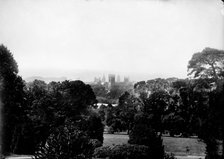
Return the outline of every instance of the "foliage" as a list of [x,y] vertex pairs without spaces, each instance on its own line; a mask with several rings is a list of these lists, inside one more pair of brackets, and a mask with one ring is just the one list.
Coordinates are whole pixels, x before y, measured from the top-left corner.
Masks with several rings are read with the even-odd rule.
[[175,134],[179,134],[184,132],[182,128],[182,126],[184,123],[184,119],[179,115],[175,114],[175,112],[173,112],[165,116],[164,117],[162,122],[164,126],[165,131],[166,130],[169,130],[170,134],[170,136],[174,136]]
[[119,101],[119,105],[117,107],[117,115],[121,122],[121,124],[123,128],[123,130],[128,130],[128,134],[132,127],[134,119],[135,114],[138,112],[138,108],[140,111],[141,104],[139,100],[129,93],[127,92],[126,92],[120,96]]
[[145,82],[146,81],[142,81],[135,83],[134,87],[135,93],[139,94],[141,99],[143,99],[148,98],[149,94],[160,91],[168,91],[170,89],[171,85],[172,84],[168,81],[171,80],[171,81],[174,79],[170,79],[154,78],[156,79],[152,79]]
[[81,131],[74,126],[74,125],[69,122],[69,123],[56,129],[48,138],[46,144],[42,146],[40,146],[38,150],[34,156],[35,159],[79,159],[83,158],[83,159],[87,158],[91,158],[94,148],[90,141],[90,139],[87,134],[82,131]]
[[179,80],[172,82],[172,88],[176,89],[176,91],[177,91],[182,88],[186,88],[188,84],[189,81],[187,80],[182,80],[184,79],[180,80]]
[[92,106],[97,102],[96,99],[95,95],[90,86],[91,85],[87,85],[81,81],[65,81],[61,83],[63,99],[60,103],[64,106],[62,107],[61,107],[67,117],[74,117],[74,116],[79,114],[84,111],[88,109],[87,108]]
[[200,77],[202,78],[206,77],[207,78],[214,78],[215,80],[219,79],[221,74],[222,74],[224,65],[224,51],[211,48],[206,48],[201,52],[195,53],[190,60],[188,65],[189,75],[192,75],[193,73],[194,78]]
[[22,125],[23,122],[25,117],[24,108],[26,106],[25,101],[24,85],[23,81],[21,77],[17,75],[18,71],[18,66],[15,60],[14,59],[12,54],[4,45],[0,45],[0,82],[4,83],[1,86],[1,92],[2,96],[1,97],[3,106],[2,111],[1,109],[3,115],[1,120],[3,120],[3,124],[2,129],[4,130],[2,133],[2,153],[5,154],[15,152],[18,147],[18,141],[21,133]]
[[[102,158],[119,159],[125,159],[123,158],[132,159],[137,159],[141,158],[150,159],[154,159],[150,153],[149,155],[149,150],[148,146],[140,145],[122,144],[124,145],[117,145],[112,147],[108,146],[103,146],[95,149],[94,152],[93,157],[96,158]],[[164,157],[164,159],[176,159],[173,154],[165,154]]]
[[221,144],[220,145],[218,141],[223,141],[224,137],[224,120],[223,115],[224,111],[223,107],[224,101],[224,90],[221,92],[215,90],[209,94],[209,110],[207,114],[207,117],[204,123],[201,128],[200,135],[199,137],[203,139],[206,144],[206,148],[207,156],[209,159],[214,159],[219,158],[222,156],[218,154],[218,145],[223,146],[223,143]]
[[106,158],[110,156],[111,156],[112,150],[110,146],[101,146],[103,147],[99,147],[94,150],[94,152],[93,157],[96,158]]
[[[52,82],[47,85],[44,81],[36,80],[27,84],[26,90],[27,102],[28,107],[26,110],[27,121],[24,124],[23,133],[27,137],[22,137],[20,141],[20,145],[29,143],[30,146],[24,149],[27,154],[33,154],[38,145],[44,146],[50,134],[54,132],[56,128],[57,128],[64,124],[67,120],[74,122],[79,129],[83,131],[93,139],[98,139],[102,144],[103,138],[103,126],[99,117],[91,116],[90,108],[94,106],[96,99],[94,94],[90,86],[85,84],[81,81],[65,81],[61,83],[59,82]],[[82,125],[92,125],[84,129]]]
[[100,117],[102,122],[105,123],[106,115],[106,111],[107,107],[105,105],[101,105],[98,110],[98,113]]
[[[111,159],[125,159],[123,158],[132,159],[140,159],[138,158],[146,159],[150,159],[151,157],[151,155],[147,152],[149,152],[148,147],[143,145],[136,145],[125,144],[121,145],[117,145],[113,147],[102,147],[95,149],[94,156],[96,158],[104,158],[109,157]],[[153,159],[153,157],[151,158]]]
[[[224,126],[223,112],[224,114],[223,105],[224,102],[223,97],[224,97],[223,93],[224,89],[219,86],[224,84],[219,81],[223,79],[224,65],[224,51],[210,48],[205,48],[202,52],[196,53],[193,55],[188,65],[189,75],[193,75],[194,78],[200,78],[194,81],[196,85],[194,88],[193,93],[197,95],[196,103],[194,102],[193,106],[197,107],[196,112],[200,119],[199,131],[198,133],[200,138],[204,140],[207,146],[206,148],[207,154],[207,158],[212,159],[223,158],[223,155],[218,155],[218,140],[223,141],[224,137],[224,131],[223,124]],[[184,100],[188,103],[189,100]],[[193,101],[196,100],[192,97]],[[220,145],[223,147],[223,143]]]
[[24,124],[23,134],[27,136],[20,141],[20,145],[27,144],[28,142],[29,146],[30,147],[25,147],[22,151],[26,153],[27,154],[32,154],[36,151],[35,150],[39,144],[44,144],[50,134],[52,129],[57,125],[59,117],[57,117],[56,112],[58,111],[57,107],[58,103],[60,100],[60,98],[56,99],[53,93],[49,93],[47,90],[47,85],[44,81],[36,80],[35,81],[28,83],[26,87],[26,92],[28,108],[27,107],[26,114],[27,118],[28,118]]
[[171,98],[169,94],[167,92],[163,91],[157,91],[153,93],[152,93],[146,101],[145,104],[144,112],[152,115],[151,122],[153,128],[157,130],[156,131],[162,132],[164,128],[163,129],[162,120],[163,116],[165,116],[167,109],[168,111],[170,99]]
[[161,91],[167,91],[170,86],[169,82],[165,79],[159,78],[155,78],[157,79],[148,80],[147,82],[150,92]]
[[147,84],[145,81],[140,81],[134,84],[134,92],[139,95],[139,97],[143,100],[147,98],[148,96],[148,90],[149,92]]
[[87,117],[84,117],[81,121],[80,123],[79,121],[79,126],[80,130],[85,131],[90,138],[92,139],[96,139],[101,143],[100,146],[101,146],[103,142],[103,138],[104,126],[99,115],[91,111],[85,116]]
[[120,129],[121,129],[121,123],[119,119],[118,117],[117,119],[117,113],[116,115],[117,110],[115,106],[114,108],[110,103],[107,107],[106,112],[106,125],[110,127],[110,130],[113,130],[108,132],[112,132],[117,131]]
[[107,98],[110,99],[118,99],[122,94],[122,93],[126,92],[125,91],[121,86],[116,84],[117,85],[112,85],[109,92],[107,94]]
[[164,159],[176,159],[174,155],[175,154],[170,153],[172,154],[168,154],[166,153],[164,157]]
[[146,114],[142,113],[140,114],[138,114],[135,116],[134,125],[129,135],[129,143],[132,144],[144,145],[149,147],[150,155],[153,158],[163,159],[164,155],[164,148],[162,142],[161,136],[157,134],[157,132],[153,129],[151,125],[150,116]]
[[16,62],[13,57],[12,53],[3,45],[0,45],[0,72],[1,78],[5,77],[9,74],[17,74],[18,72],[18,66]]
[[112,152],[110,158],[113,159],[121,159],[125,158],[132,159],[137,159],[141,158],[144,159],[152,157],[150,156],[152,155],[148,154],[149,151],[147,146],[141,145],[127,145],[123,144],[125,145],[117,145],[112,148]]
[[98,98],[98,96],[101,97],[106,97],[107,91],[105,87],[106,86],[104,86],[100,84],[94,84],[96,85],[91,85],[91,86],[93,90],[93,91]]

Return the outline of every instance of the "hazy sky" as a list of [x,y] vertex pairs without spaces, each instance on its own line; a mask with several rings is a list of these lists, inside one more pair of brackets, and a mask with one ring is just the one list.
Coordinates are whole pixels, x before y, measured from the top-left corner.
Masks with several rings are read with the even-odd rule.
[[187,65],[193,53],[201,51],[206,47],[211,47],[220,49],[224,49],[224,18],[221,14],[222,5],[221,0],[65,0],[0,0],[0,43],[3,43],[13,54],[19,66],[19,74],[25,78],[29,76],[65,76],[69,78],[78,78],[87,81],[93,80],[93,76],[100,76],[104,73],[118,73],[122,75],[128,75],[131,79],[136,80],[146,79],[158,77],[176,77],[183,78],[187,76]]

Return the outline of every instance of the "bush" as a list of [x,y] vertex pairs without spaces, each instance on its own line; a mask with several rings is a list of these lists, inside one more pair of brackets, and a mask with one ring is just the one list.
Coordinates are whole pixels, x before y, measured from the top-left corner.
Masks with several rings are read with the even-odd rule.
[[175,155],[171,153],[172,154],[168,154],[166,153],[164,157],[164,159],[177,159],[173,156]]
[[96,158],[102,158],[119,159],[140,159],[138,158],[145,159],[149,159],[151,158],[148,153],[149,151],[147,146],[141,145],[136,145],[125,144],[121,145],[117,145],[113,147],[108,147],[110,146],[96,148],[93,156]]
[[113,127],[111,125],[108,130],[109,135],[110,134],[114,134],[114,132],[115,132]]
[[163,145],[161,136],[157,135],[157,132],[151,127],[150,122],[148,115],[144,114],[139,114],[135,116],[135,118],[134,125],[129,135],[129,143],[132,144],[144,145],[149,147],[149,151],[150,157],[157,159],[163,159],[165,154],[164,153],[164,147]]
[[[104,137],[103,139],[104,126],[101,120],[100,116],[99,116],[96,114],[92,113],[92,115],[91,113],[87,122],[88,126],[87,124],[87,133],[90,137],[92,139],[98,139],[102,144],[103,142]],[[100,146],[102,146],[101,144]]]
[[34,156],[35,159],[82,159],[91,158],[92,155],[94,151],[94,147],[90,141],[90,138],[82,131],[81,131],[74,126],[72,125],[66,125],[58,128],[49,136],[45,145],[44,146],[40,146],[38,150]]
[[99,115],[92,111],[89,111],[88,114],[82,116],[82,119],[78,122],[77,123],[77,127],[78,125],[79,129],[87,133],[88,136],[92,139],[96,139],[101,142],[100,146],[102,146],[103,141],[104,137],[103,139],[104,126]]
[[90,139],[90,143],[93,145],[94,149],[98,147],[101,147],[102,146],[102,142],[97,139]]
[[94,152],[93,157],[98,158],[105,158],[111,156],[111,150],[112,152],[111,147],[107,146],[101,146],[103,147],[99,147],[94,150]]
[[126,144],[122,145],[117,145],[112,148],[110,159],[126,159],[124,158],[133,159],[149,159],[151,158],[149,154],[148,155],[149,150],[148,152],[148,147],[143,145],[131,145]]

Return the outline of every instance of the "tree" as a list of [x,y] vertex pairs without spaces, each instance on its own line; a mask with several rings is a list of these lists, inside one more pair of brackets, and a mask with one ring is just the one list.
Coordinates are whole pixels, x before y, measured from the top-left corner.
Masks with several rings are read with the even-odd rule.
[[85,131],[87,134],[91,139],[95,139],[99,141],[97,142],[100,142],[100,145],[98,146],[102,146],[103,142],[103,138],[104,126],[99,115],[96,113],[90,110],[89,111],[89,112],[82,120],[79,124],[80,130]]
[[16,62],[13,57],[12,53],[3,45],[0,45],[0,64],[1,68],[0,66],[1,77],[5,77],[8,74],[17,74],[18,72],[18,66]]
[[18,66],[16,62],[13,57],[12,53],[3,45],[0,45],[0,81],[2,82],[1,91],[2,95],[1,97],[3,106],[2,109],[2,117],[3,123],[2,130],[3,128],[2,135],[2,154],[6,154],[11,153],[15,150],[17,146],[17,142],[20,135],[21,128],[24,117],[24,93],[23,89],[24,85],[23,81],[21,77],[17,75],[18,71]]
[[91,158],[92,155],[94,150],[94,147],[90,140],[89,136],[84,132],[75,126],[77,125],[75,123],[74,125],[71,121],[67,123],[66,124],[59,127],[49,136],[45,145],[41,145],[38,150],[34,156],[35,159],[80,159]]
[[193,75],[194,78],[199,78],[197,77],[206,78],[211,78],[215,80],[216,81],[222,77],[223,78],[222,73],[223,75],[224,63],[224,51],[222,50],[215,49],[211,48],[206,48],[201,52],[195,53],[192,57],[188,64],[188,68],[189,74],[187,75]]
[[152,125],[152,126],[156,131],[161,132],[163,131],[162,119],[169,107],[170,97],[170,96],[167,92],[159,90],[151,94],[147,100],[146,100],[144,108],[144,112],[150,115],[151,115]]
[[142,100],[146,99],[148,95],[148,90],[149,92],[147,85],[148,84],[144,81],[141,81],[134,84],[134,92],[137,93]]
[[[88,108],[91,108],[96,103],[96,99],[94,94],[90,86],[85,84],[81,81],[65,81],[61,83],[59,82],[52,82],[48,84],[40,80],[36,80],[27,84],[26,91],[27,106],[26,112],[27,120],[24,127],[23,132],[23,136],[20,145],[30,145],[27,147],[25,146],[21,153],[32,154],[41,143],[43,147],[50,134],[54,133],[55,129],[63,125],[68,120],[70,120],[78,125],[79,125],[79,122],[84,122],[86,118],[90,115]],[[93,118],[92,125],[97,124],[101,124],[100,118]],[[93,133],[95,135],[101,135],[100,131]],[[92,133],[90,129],[88,134]],[[102,138],[101,136],[100,140],[101,142]],[[100,128],[103,129],[103,127]]]
[[[207,158],[210,159],[223,159],[224,157],[223,152],[223,148],[224,142],[223,144],[224,136],[224,120],[223,116],[224,110],[223,106],[224,104],[224,90],[223,88],[221,92],[216,90],[210,92],[209,99],[209,111],[208,111],[206,119],[203,125],[202,124],[201,132],[199,137],[203,139],[206,144]],[[224,89],[224,84],[223,87]]]
[[119,105],[117,106],[118,112],[118,116],[123,124],[122,124],[125,129],[128,130],[128,134],[132,127],[134,121],[134,117],[137,112],[138,112],[138,108],[140,111],[141,104],[139,100],[129,93],[127,92],[126,92],[120,96],[119,101]]
[[40,80],[35,80],[32,82],[27,83],[26,90],[27,88],[27,92],[28,90],[30,94],[28,95],[32,96],[33,99],[39,99],[43,97],[47,94],[47,85],[44,81]]
[[66,81],[62,82],[61,90],[63,98],[62,99],[60,104],[62,105],[61,110],[62,111],[64,112],[67,117],[75,117],[75,118],[82,113],[82,112],[87,110],[87,108],[92,107],[97,103],[96,97],[90,85],[87,85],[83,82],[78,80],[76,81]]
[[151,93],[158,91],[167,91],[167,90],[169,87],[170,86],[167,80],[165,79],[159,78],[155,78],[157,79],[148,80],[147,83],[149,89]]
[[163,145],[161,136],[157,134],[157,132],[153,129],[151,125],[151,121],[150,116],[145,113],[139,113],[135,115],[134,124],[134,125],[129,135],[129,139],[128,143],[133,144],[144,145],[149,147],[149,153],[151,158],[162,159],[164,159],[164,147]]
[[109,132],[112,133],[114,133],[114,130],[118,129],[119,126],[117,126],[121,124],[118,124],[116,110],[117,109],[110,104],[108,104],[106,111],[106,125],[110,127],[110,128]]
[[106,108],[106,106],[102,104],[99,108],[98,111],[98,113],[103,123],[105,123],[106,113],[107,106]]
[[107,91],[105,87],[105,86],[98,84],[94,84],[96,85],[91,85],[92,88],[94,92],[97,97],[99,96],[100,97],[106,97]]
[[117,100],[121,95],[124,91],[124,89],[119,85],[113,85],[110,90],[108,94],[107,93],[107,98],[112,99],[113,99]]

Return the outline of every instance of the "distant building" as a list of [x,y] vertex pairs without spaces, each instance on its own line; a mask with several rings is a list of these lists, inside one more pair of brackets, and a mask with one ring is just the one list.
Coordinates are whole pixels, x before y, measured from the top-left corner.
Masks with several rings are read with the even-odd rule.
[[129,83],[130,81],[129,82],[129,77],[124,77],[124,83]]
[[106,81],[105,75],[103,75],[102,79],[102,83],[105,83]]
[[109,74],[108,77],[109,83],[110,85],[114,85],[115,83],[115,75],[113,74]]
[[120,79],[120,75],[117,75],[117,81],[115,82],[120,83],[121,82]]
[[94,83],[97,84],[101,84],[101,78],[99,77],[100,78],[95,77],[94,79]]

